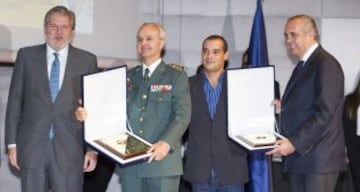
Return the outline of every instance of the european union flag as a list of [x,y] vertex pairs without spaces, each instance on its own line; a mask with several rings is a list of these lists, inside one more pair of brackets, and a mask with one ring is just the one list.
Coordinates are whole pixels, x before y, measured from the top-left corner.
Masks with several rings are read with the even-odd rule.
[[[265,66],[269,65],[268,54],[267,49],[266,34],[263,15],[262,8],[262,0],[257,0],[257,7],[253,23],[250,42],[248,52],[248,66],[253,67],[258,67]],[[250,153],[249,160],[250,177],[249,188],[250,192],[272,192],[271,175],[271,170],[270,157],[266,156],[264,151],[256,151]]]

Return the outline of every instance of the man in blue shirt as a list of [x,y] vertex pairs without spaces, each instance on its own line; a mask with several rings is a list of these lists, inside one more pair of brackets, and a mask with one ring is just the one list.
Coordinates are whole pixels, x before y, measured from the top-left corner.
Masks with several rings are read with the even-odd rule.
[[186,153],[186,163],[185,167],[184,178],[190,182],[194,192],[211,191],[244,192],[244,185],[248,180],[247,151],[242,147],[228,138],[227,131],[227,100],[225,64],[228,57],[227,41],[221,36],[217,35],[212,35],[203,40],[202,51],[202,64],[203,68],[200,73],[189,79],[192,107],[191,119],[189,129],[188,143]]

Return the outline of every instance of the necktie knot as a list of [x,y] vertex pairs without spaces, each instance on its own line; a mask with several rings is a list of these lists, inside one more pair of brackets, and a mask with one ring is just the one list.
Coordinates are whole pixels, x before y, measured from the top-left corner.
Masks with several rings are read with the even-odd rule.
[[304,64],[304,61],[303,60],[299,60],[294,70],[294,72],[298,72],[299,70],[303,68]]
[[304,61],[303,60],[299,60],[297,64],[298,65],[302,67],[304,65]]
[[147,67],[145,70],[144,77],[143,76],[145,84],[147,81],[148,83],[148,81],[150,77],[149,76],[150,71]]

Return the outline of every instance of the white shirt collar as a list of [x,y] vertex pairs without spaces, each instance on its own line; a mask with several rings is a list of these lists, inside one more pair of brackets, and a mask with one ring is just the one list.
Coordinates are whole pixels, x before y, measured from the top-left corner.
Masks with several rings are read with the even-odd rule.
[[57,51],[52,48],[47,44],[47,58],[49,58],[54,57],[53,53],[56,52],[59,54],[60,58],[67,58],[68,53],[69,49],[69,45],[68,45],[59,51]]
[[53,53],[56,52],[59,54],[58,56],[60,64],[59,83],[59,88],[61,87],[64,77],[65,73],[67,60],[69,49],[69,45],[68,45],[59,51],[56,51],[53,49],[47,44],[46,50],[47,62],[48,77],[50,78],[50,73],[53,60],[54,62],[55,57]]
[[154,62],[149,66],[145,65],[143,62],[142,67],[143,74],[145,74],[145,69],[148,68],[149,70],[149,76],[150,78],[152,74],[160,63],[161,63],[161,58],[160,58]]
[[320,44],[316,42],[316,43],[313,44],[305,53],[302,59],[301,60],[305,62],[306,64],[306,62],[310,56],[315,50],[319,45]]

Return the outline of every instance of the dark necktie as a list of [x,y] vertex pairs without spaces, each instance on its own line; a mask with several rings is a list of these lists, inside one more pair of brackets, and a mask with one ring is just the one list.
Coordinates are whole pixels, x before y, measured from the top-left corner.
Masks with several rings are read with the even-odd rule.
[[294,80],[298,78],[302,71],[303,71],[304,67],[303,64],[304,66],[304,61],[300,60],[297,64],[295,68],[292,73],[291,78],[290,80]]
[[147,83],[150,77],[149,76],[150,71],[149,70],[147,67],[145,70],[144,77],[143,78],[145,83]]
[[[52,102],[54,102],[59,91],[59,78],[60,68],[60,64],[57,51],[54,53],[53,53],[55,58],[52,64],[50,74],[50,78],[49,82],[51,95]],[[49,139],[53,139],[54,136],[53,127],[51,124],[49,135]]]
[[298,61],[298,62],[293,72],[293,74],[297,74],[302,71],[302,70],[304,66],[304,62],[305,61],[302,60]]
[[300,60],[297,64],[293,71],[289,81],[285,89],[284,95],[283,98],[287,97],[287,95],[291,88],[292,86],[293,88],[294,84],[301,75],[304,70],[305,66],[304,68],[304,61]]

